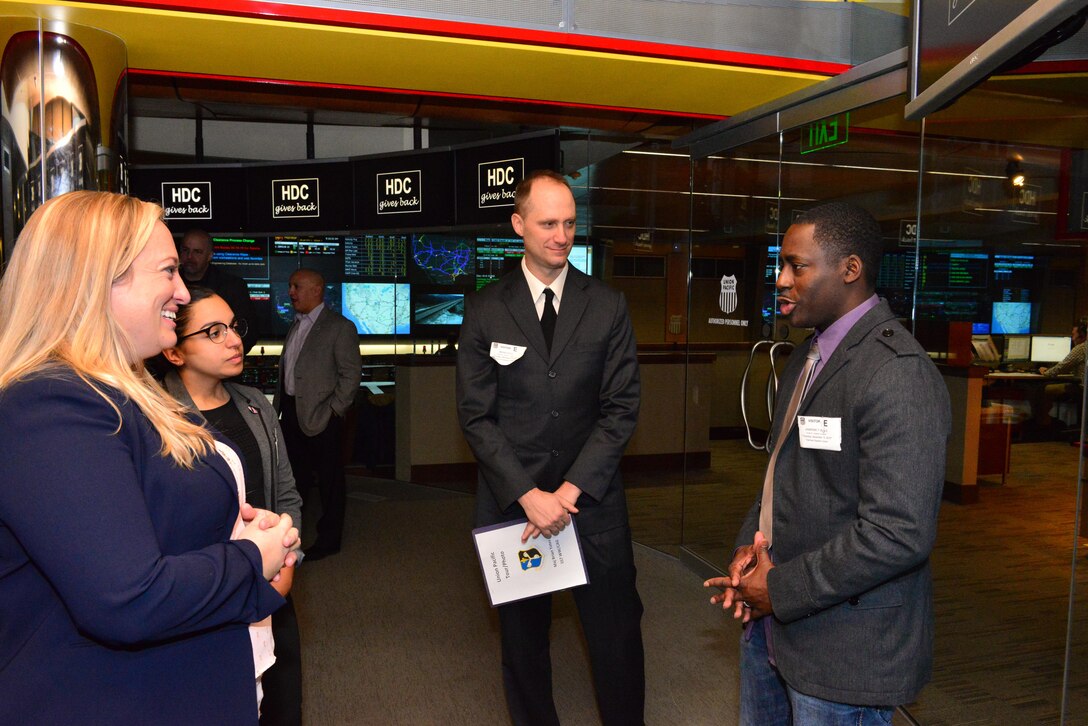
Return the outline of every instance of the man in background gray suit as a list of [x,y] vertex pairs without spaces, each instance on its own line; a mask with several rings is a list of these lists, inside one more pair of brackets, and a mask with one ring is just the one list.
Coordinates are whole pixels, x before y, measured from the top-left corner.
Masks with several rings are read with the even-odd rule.
[[874,293],[883,248],[879,225],[867,212],[849,204],[831,203],[809,210],[788,229],[782,244],[777,288],[781,314],[795,327],[815,329],[815,334],[795,349],[783,373],[772,429],[772,454],[761,498],[753,505],[741,529],[727,577],[712,578],[704,584],[724,590],[710,600],[746,623],[741,646],[741,724],[889,724],[894,707],[914,700],[930,676],[934,628],[929,557],[934,541],[944,477],[946,439],[950,430],[949,398],[943,380],[924,350]]
[[[482,526],[528,518],[521,538],[556,535],[574,516],[590,584],[572,589],[589,650],[601,719],[606,726],[630,726],[642,723],[644,700],[643,648],[640,627],[642,605],[635,586],[635,571],[625,496],[619,470],[620,459],[638,420],[639,372],[633,332],[623,295],[567,264],[575,233],[576,203],[564,178],[553,172],[533,172],[517,187],[512,225],[524,241],[525,253],[521,265],[468,299],[458,352],[457,395],[460,422],[479,466],[475,525]],[[503,677],[509,711],[515,724],[559,724],[553,700],[549,643],[551,598],[550,594],[500,606]]]
[[356,327],[349,321],[324,305],[324,279],[317,271],[303,268],[292,274],[289,283],[289,295],[296,313],[296,319],[288,333],[280,361],[279,384],[274,403],[281,416],[283,434],[296,481],[305,501],[305,489],[316,472],[323,512],[316,526],[317,539],[306,552],[306,558],[312,562],[340,551],[346,501],[343,465],[343,425],[345,414],[354,402],[360,379],[361,364]]

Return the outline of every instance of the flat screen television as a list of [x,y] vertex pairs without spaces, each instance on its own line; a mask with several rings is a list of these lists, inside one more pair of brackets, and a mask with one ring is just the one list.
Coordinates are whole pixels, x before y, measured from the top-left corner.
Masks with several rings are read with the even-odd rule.
[[1033,335],[1031,339],[1031,361],[1035,363],[1058,363],[1071,351],[1071,336]]
[[438,328],[447,329],[462,324],[464,316],[464,292],[448,290],[438,292],[421,292],[413,291],[412,308],[412,321],[413,331],[418,333],[431,332]]
[[476,244],[474,239],[447,235],[429,234],[414,235],[411,242],[412,254],[411,278],[413,282],[436,284],[453,284],[470,279],[476,273]]
[[[247,283],[250,293],[250,298],[256,307],[260,326],[259,333],[260,337],[285,337],[295,318],[296,313],[289,296],[289,282],[285,279],[272,281],[266,285],[261,283]],[[340,283],[325,283],[324,304],[335,312],[341,312],[341,304],[342,292]]]
[[[481,238],[476,239],[476,288],[479,289],[520,265],[520,260],[524,253],[524,244],[520,238]],[[593,275],[593,245],[581,243],[573,245],[568,260],[573,267],[588,275]]]
[[212,261],[216,267],[244,279],[265,280],[269,279],[269,241],[267,237],[212,237],[213,249]]
[[1032,61],[1048,47],[1061,42],[1077,32],[1083,24],[1088,0],[960,0],[954,1],[915,0],[912,13],[913,31],[910,90],[912,99],[905,107],[905,119],[914,120],[939,111],[994,73],[1012,69]]
[[359,281],[363,278],[383,277],[388,278],[401,278],[407,275],[407,256],[410,239],[406,234],[367,234],[343,237],[343,275],[345,281]]
[[1019,335],[1031,333],[1032,303],[1028,302],[1000,302],[993,302],[992,309],[991,334]]
[[359,335],[408,335],[411,331],[411,312],[410,285],[402,283],[355,283],[349,282],[342,285],[342,297],[339,312],[354,323]]

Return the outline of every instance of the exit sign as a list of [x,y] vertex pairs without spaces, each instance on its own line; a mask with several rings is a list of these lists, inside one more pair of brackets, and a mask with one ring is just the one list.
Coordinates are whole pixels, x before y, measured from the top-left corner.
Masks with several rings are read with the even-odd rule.
[[804,154],[844,144],[848,141],[849,131],[849,113],[845,113],[823,119],[809,124],[801,130],[800,153]]

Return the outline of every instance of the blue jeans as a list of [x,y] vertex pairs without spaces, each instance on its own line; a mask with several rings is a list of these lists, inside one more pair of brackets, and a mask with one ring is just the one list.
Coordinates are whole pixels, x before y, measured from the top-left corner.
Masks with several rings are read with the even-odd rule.
[[892,721],[893,707],[858,706],[833,702],[800,693],[788,685],[769,661],[764,622],[758,621],[750,628],[745,628],[741,640],[740,677],[740,726],[885,726]]

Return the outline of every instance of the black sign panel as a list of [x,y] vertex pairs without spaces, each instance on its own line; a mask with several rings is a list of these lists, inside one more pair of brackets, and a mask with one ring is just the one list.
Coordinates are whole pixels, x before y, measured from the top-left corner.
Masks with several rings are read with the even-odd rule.
[[416,169],[376,174],[376,181],[377,190],[376,199],[376,210],[378,215],[415,213],[422,212],[422,172]]
[[454,224],[454,156],[448,149],[433,150],[358,158],[352,162],[355,181],[355,203],[357,227],[366,230],[395,229],[447,226]]
[[133,195],[141,199],[158,203],[164,208],[165,222],[172,232],[179,233],[198,227],[213,233],[243,231],[247,226],[244,169],[239,166],[233,166],[152,167],[136,166],[131,169],[131,186]]
[[272,215],[275,219],[320,217],[320,185],[318,177],[304,179],[273,179],[272,184]]
[[557,170],[559,165],[559,132],[547,132],[542,134],[530,134],[501,141],[462,147],[455,150],[457,187],[457,225],[507,223],[513,211],[514,191],[518,182],[532,171],[543,169]]
[[287,232],[332,231],[350,229],[354,226],[353,191],[351,164],[343,160],[272,165],[253,165],[246,169],[246,185],[248,192],[249,228],[250,233],[271,232]]
[[191,182],[161,182],[162,192],[161,197],[165,220],[208,220],[212,218],[212,208],[213,198],[210,181],[193,181]]
[[478,164],[477,184],[478,204],[481,209],[488,208],[505,207],[512,212],[517,184],[525,177],[525,157],[516,158],[485,162]]

